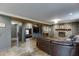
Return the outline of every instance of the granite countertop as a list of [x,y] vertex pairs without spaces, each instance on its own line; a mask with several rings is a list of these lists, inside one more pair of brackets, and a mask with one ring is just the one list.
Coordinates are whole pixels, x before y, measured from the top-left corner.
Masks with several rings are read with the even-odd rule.
[[64,38],[60,39],[55,38],[45,37],[46,39],[46,41],[50,41],[50,43],[61,45],[63,45],[68,46],[73,44],[71,43],[73,42],[69,41],[62,39]]
[[45,38],[49,40],[60,41],[68,41],[64,39],[67,39],[65,38],[58,38],[52,37],[54,38],[47,37]]

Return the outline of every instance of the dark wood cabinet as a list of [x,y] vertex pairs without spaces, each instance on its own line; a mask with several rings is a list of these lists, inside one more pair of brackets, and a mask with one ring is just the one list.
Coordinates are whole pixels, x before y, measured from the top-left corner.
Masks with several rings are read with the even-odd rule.
[[79,43],[76,43],[72,44],[72,42],[64,42],[54,41],[50,42],[52,41],[44,38],[38,38],[37,41],[37,47],[48,54],[52,56],[79,56]]

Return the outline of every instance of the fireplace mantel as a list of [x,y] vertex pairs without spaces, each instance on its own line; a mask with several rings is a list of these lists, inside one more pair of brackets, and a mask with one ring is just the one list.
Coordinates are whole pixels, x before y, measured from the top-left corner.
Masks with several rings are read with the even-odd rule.
[[57,31],[71,31],[71,29],[54,29]]

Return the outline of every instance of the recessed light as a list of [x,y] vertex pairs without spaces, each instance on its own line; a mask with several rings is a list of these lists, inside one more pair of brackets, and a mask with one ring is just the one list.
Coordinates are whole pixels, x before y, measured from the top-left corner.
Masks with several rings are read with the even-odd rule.
[[72,15],[72,13],[69,13],[69,15]]
[[55,23],[55,24],[59,22],[58,21],[62,20],[60,19],[52,19],[51,21]]

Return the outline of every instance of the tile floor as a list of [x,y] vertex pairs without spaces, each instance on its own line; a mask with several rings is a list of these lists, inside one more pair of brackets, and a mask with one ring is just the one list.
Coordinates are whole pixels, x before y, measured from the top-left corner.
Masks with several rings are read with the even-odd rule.
[[17,46],[12,47],[12,48],[5,51],[0,51],[0,56],[50,56],[44,52],[40,50],[36,47],[36,40],[33,40],[32,38],[31,43],[32,44],[31,47],[33,51],[30,53],[31,52],[26,52],[27,48],[27,46],[25,49],[26,43],[21,43],[20,47],[15,47]]

